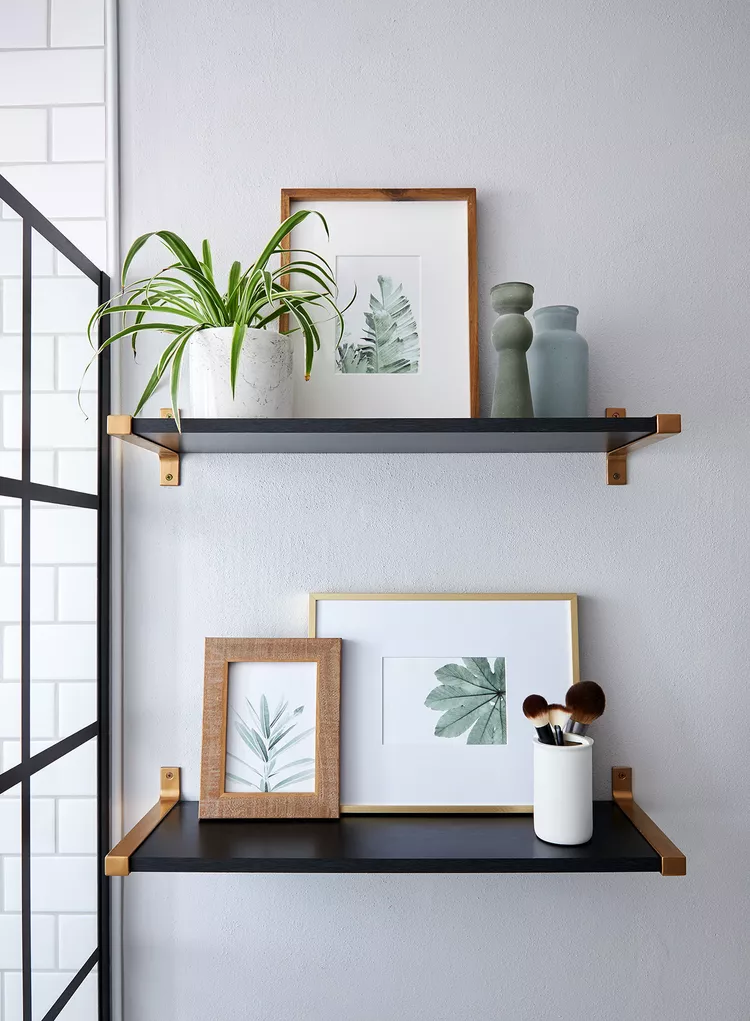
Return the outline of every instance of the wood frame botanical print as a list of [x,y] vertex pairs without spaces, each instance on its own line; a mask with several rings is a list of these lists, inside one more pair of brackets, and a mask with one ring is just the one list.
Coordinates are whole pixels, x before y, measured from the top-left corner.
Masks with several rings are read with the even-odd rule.
[[200,819],[293,818],[336,818],[339,813],[339,722],[341,643],[339,638],[295,639],[206,638],[205,645],[205,673],[202,758],[199,815]]
[[[284,243],[283,265],[306,259],[305,250],[314,250],[327,261],[338,284],[338,307],[345,308],[343,334],[337,344],[339,322],[331,317],[320,323],[321,347],[316,354],[310,379],[306,381],[301,366],[294,365],[294,414],[300,418],[458,418],[479,416],[476,220],[476,191],[470,188],[404,189],[282,189],[281,220],[301,209],[315,210],[324,216],[329,229],[329,237],[318,217],[309,216],[296,226]],[[303,357],[301,345],[294,345],[294,360]],[[299,286],[309,286],[309,280],[300,277]]]
[[577,598],[574,594],[315,594],[310,597],[309,634],[320,638],[335,634],[343,639],[341,702],[341,812],[530,813],[533,796],[533,726],[523,717],[522,702],[527,695],[538,692],[550,702],[564,702],[568,687],[579,680]]

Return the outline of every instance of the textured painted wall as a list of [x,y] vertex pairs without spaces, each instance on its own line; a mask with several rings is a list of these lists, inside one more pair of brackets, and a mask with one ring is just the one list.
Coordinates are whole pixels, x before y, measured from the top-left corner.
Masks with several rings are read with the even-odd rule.
[[[633,457],[628,488],[606,488],[603,458],[591,456],[228,456],[185,459],[180,489],[158,489],[156,462],[139,451],[126,452],[125,643],[126,823],[131,824],[154,800],[160,764],[181,764],[188,797],[198,792],[203,635],[304,635],[308,590],[574,590],[582,596],[582,668],[607,685],[611,708],[596,732],[597,792],[605,796],[612,763],[634,765],[638,799],[690,857],[685,880],[638,876],[364,876],[132,877],[126,881],[126,1021],[232,1021],[271,1015],[294,1021],[442,1021],[479,1016],[550,1021],[570,1014],[617,1021],[746,1020],[750,1004],[745,954],[748,858],[744,743],[728,711],[748,712],[747,407],[750,381],[747,182],[750,166],[746,4],[566,3],[289,2],[282,5],[143,0],[122,6],[123,238],[166,225],[195,241],[210,234],[223,261],[249,257],[276,220],[280,186],[477,186],[483,407],[489,408],[494,364],[488,291],[500,279],[526,279],[537,285],[537,303],[574,302],[592,354],[592,413],[614,403],[637,413],[680,411],[684,436]],[[133,407],[136,379],[131,369],[126,404]]]

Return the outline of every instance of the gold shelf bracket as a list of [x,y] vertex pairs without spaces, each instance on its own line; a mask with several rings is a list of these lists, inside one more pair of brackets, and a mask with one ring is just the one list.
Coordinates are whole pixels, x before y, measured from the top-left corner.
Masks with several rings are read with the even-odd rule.
[[[627,456],[632,451],[681,433],[681,416],[677,414],[656,414],[656,432],[608,452],[606,457],[607,467],[607,485],[627,485]],[[607,408],[605,413],[607,418],[626,418],[626,408]]]
[[125,877],[130,874],[130,857],[180,800],[180,769],[176,767],[162,767],[160,773],[160,795],[158,803],[151,808],[105,857],[105,875]]
[[[107,421],[107,429],[108,435],[116,437],[157,454],[159,459],[160,479],[160,486],[180,486],[180,458],[179,451],[171,449],[146,438],[134,434],[132,430],[132,416],[126,415],[109,415]],[[170,409],[161,409],[161,418],[171,418],[172,414]],[[170,410],[168,414],[164,414],[166,410]]]
[[686,857],[653,821],[635,802],[633,797],[632,780],[633,772],[631,767],[612,767],[612,795],[615,802],[636,828],[661,858],[661,876],[686,876]]

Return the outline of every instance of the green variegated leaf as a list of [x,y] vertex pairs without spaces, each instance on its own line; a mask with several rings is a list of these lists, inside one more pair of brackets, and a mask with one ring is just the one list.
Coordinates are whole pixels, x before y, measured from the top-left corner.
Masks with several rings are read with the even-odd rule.
[[443,712],[435,727],[435,736],[450,738],[459,737],[468,730],[467,744],[507,744],[505,657],[496,657],[492,666],[487,658],[463,658],[463,664],[449,662],[435,671],[435,677],[441,683],[430,692],[425,701],[425,707]]
[[[337,303],[337,289],[330,265],[314,252],[302,250],[308,259],[294,259],[290,266],[268,266],[270,259],[277,263],[292,230],[309,216],[317,217],[326,235],[329,231],[324,217],[317,211],[297,210],[274,233],[253,265],[243,272],[240,262],[232,262],[224,294],[216,284],[212,251],[208,240],[202,242],[200,257],[174,232],[163,230],[146,233],[135,239],[123,261],[122,291],[95,309],[88,325],[88,338],[95,352],[93,360],[117,340],[130,340],[135,356],[137,339],[145,330],[157,330],[167,334],[164,352],[137,404],[136,416],[153,395],[170,366],[170,396],[175,424],[181,430],[178,395],[183,355],[195,332],[208,327],[234,327],[230,361],[230,384],[234,395],[240,356],[248,328],[278,328],[277,319],[288,314],[296,325],[290,332],[298,331],[304,339],[306,377],[310,375],[315,352],[320,348],[319,326],[326,321],[336,320],[336,344],[343,332],[343,314],[352,302],[342,310]],[[150,277],[126,284],[127,274],[137,254],[152,238],[161,242],[176,260]],[[93,332],[102,328],[109,316],[121,316],[123,328],[95,339]],[[308,285],[306,289],[287,290],[277,283],[277,278],[287,278],[290,270]],[[317,309],[325,310],[325,318],[314,318]],[[180,342],[176,347],[170,335],[177,335]]]

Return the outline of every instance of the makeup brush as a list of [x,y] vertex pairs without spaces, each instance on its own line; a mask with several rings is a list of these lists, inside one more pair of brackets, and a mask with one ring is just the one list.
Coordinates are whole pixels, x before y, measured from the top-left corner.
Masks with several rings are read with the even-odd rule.
[[566,703],[570,713],[570,720],[567,728],[569,732],[580,735],[585,735],[590,724],[594,722],[603,714],[606,704],[605,694],[602,689],[595,681],[584,681],[571,686],[566,695]]
[[554,732],[557,745],[564,745],[563,732],[570,717],[570,713],[564,705],[553,703],[548,706],[550,724]]
[[530,720],[536,729],[540,743],[555,745],[556,741],[549,723],[548,706],[546,699],[539,695],[531,694],[523,701],[523,711],[526,718]]

